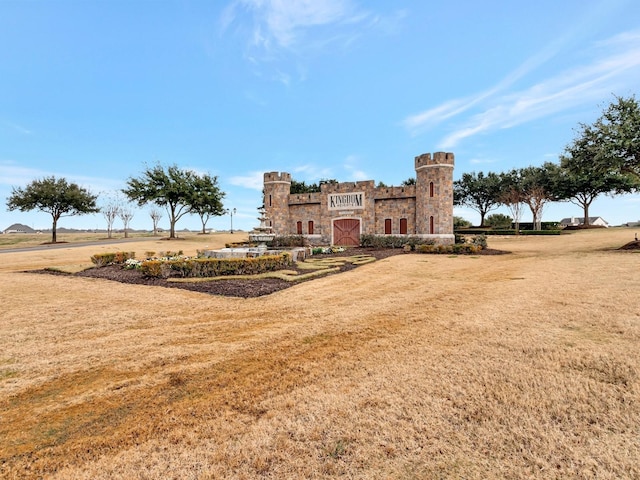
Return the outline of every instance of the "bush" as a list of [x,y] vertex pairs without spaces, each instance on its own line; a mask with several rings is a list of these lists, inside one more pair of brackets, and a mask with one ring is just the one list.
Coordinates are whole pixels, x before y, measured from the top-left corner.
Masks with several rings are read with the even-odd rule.
[[499,214],[493,214],[488,216],[485,220],[485,226],[500,229],[510,229],[513,221],[510,216],[498,213]]
[[472,226],[471,222],[459,216],[454,216],[453,219],[453,223],[454,229],[457,228],[467,228]]
[[233,275],[252,275],[287,268],[293,263],[290,253],[284,253],[279,255],[268,255],[252,258],[177,258],[164,261],[158,260],[150,260],[142,262],[140,269],[145,276],[158,278],[163,277],[178,276],[184,278],[197,278]]
[[301,235],[289,235],[285,236],[278,236],[274,237],[272,241],[265,243],[270,247],[301,247],[305,246],[305,238]]
[[92,263],[98,267],[101,267],[114,264],[124,264],[127,260],[135,258],[135,252],[115,252],[109,253],[94,254],[90,259]]
[[472,254],[480,252],[483,247],[469,243],[462,243],[464,244],[444,245],[418,245],[415,250],[417,253],[436,254]]
[[412,236],[407,237],[405,236],[383,235],[367,234],[360,235],[360,246],[367,248],[402,248],[406,245],[412,246],[411,247],[414,251],[417,245],[433,245],[435,240]]

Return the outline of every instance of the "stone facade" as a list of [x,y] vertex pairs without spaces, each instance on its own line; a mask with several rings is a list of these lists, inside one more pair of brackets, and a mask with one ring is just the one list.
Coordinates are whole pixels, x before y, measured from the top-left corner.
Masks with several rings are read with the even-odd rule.
[[365,181],[322,184],[320,193],[290,194],[291,177],[290,173],[270,172],[264,174],[264,202],[266,214],[274,233],[278,235],[290,235],[301,234],[307,236],[312,244],[356,245],[361,234],[418,236],[432,239],[441,244],[450,244],[454,242],[453,225],[453,179],[454,157],[453,153],[438,152],[432,155],[428,153],[415,157],[416,184],[402,187],[375,187],[374,180]]

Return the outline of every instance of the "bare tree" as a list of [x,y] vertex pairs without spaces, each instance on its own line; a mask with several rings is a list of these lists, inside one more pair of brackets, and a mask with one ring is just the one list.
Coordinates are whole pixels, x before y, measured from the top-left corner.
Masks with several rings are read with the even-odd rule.
[[116,199],[110,198],[106,204],[100,208],[100,210],[105,218],[107,222],[107,235],[109,239],[112,238],[113,226],[115,220],[118,216],[119,204]]
[[121,219],[123,223],[124,235],[125,238],[128,238],[128,233],[130,221],[131,221],[134,215],[131,205],[123,202],[119,207],[117,215]]
[[149,213],[153,223],[153,235],[156,236],[158,228],[158,224],[163,215],[162,211],[157,207],[156,208],[155,206],[150,208]]

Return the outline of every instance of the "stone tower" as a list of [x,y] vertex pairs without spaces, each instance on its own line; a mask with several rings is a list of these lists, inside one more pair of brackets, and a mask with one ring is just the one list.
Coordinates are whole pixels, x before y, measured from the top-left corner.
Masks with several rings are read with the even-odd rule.
[[266,217],[269,221],[274,233],[285,234],[289,231],[289,198],[291,183],[291,177],[290,173],[268,172],[264,174],[264,202]]
[[453,244],[455,239],[453,231],[453,177],[454,153],[437,152],[432,155],[428,153],[415,157],[416,183],[416,234],[428,238],[434,238],[438,243],[447,244]]

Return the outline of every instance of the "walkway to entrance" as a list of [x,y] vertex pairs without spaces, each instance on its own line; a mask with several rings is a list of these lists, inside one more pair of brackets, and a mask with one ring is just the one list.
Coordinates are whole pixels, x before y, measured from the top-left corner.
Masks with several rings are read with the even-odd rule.
[[333,221],[333,244],[341,246],[358,246],[360,243],[360,219],[341,219]]

